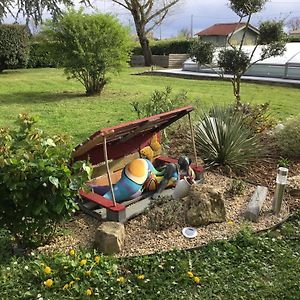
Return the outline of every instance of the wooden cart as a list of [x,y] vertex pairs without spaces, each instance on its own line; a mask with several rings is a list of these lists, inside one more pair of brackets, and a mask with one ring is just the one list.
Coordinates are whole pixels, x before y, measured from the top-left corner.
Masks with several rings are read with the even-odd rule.
[[[154,134],[160,135],[160,131],[187,114],[190,120],[190,113],[193,109],[192,105],[181,108],[142,119],[99,130],[92,135],[83,143],[77,146],[73,151],[72,155],[74,160],[84,160],[89,159],[93,166],[93,179],[91,183],[102,185],[108,184],[110,187],[119,180],[123,168],[132,160],[140,157],[139,151],[149,145]],[[82,210],[98,218],[113,221],[125,222],[129,219],[143,212],[149,205],[151,201],[151,193],[143,193],[140,197],[121,203],[116,203],[115,199],[109,200],[98,194],[81,190],[80,194],[83,200],[78,202]],[[176,163],[177,159],[161,156],[158,154],[155,158],[153,163],[156,167],[171,162]],[[197,165],[197,157],[195,151],[195,162],[191,166],[194,170],[197,176],[201,177],[203,173],[203,168]],[[190,122],[191,136],[193,142],[191,146],[196,152],[193,134],[192,126]]]

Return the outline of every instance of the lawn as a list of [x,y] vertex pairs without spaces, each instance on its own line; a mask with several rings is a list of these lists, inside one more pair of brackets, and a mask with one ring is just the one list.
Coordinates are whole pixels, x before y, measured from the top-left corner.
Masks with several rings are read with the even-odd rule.
[[[300,216],[299,211],[277,230],[262,234],[252,234],[246,228],[230,241],[217,241],[197,250],[189,251],[177,251],[127,259],[119,259],[103,256],[91,249],[76,250],[75,254],[56,253],[49,255],[39,255],[33,253],[26,257],[18,257],[11,254],[11,238],[0,228],[0,299],[37,299],[41,300],[80,299],[92,298],[97,299],[168,299],[172,300],[181,299],[300,299]],[[189,101],[198,108],[208,108],[214,103],[229,103],[233,100],[230,82],[188,80],[154,76],[144,76],[130,75],[145,70],[128,68],[119,75],[112,76],[112,80],[100,97],[85,97],[83,87],[74,80],[67,81],[61,70],[55,69],[15,70],[7,71],[0,75],[0,126],[12,125],[18,113],[25,112],[40,116],[39,126],[51,133],[66,132],[74,136],[74,143],[78,143],[98,129],[137,118],[130,105],[130,101],[146,101],[155,89],[161,90],[166,86],[171,86],[175,94],[183,90],[188,91]],[[259,103],[270,102],[272,115],[279,120],[300,113],[300,90],[295,88],[244,83],[242,87],[243,102]]]
[[[174,95],[183,90],[188,91],[189,102],[200,108],[210,107],[214,103],[229,103],[233,100],[231,82],[215,81],[189,80],[156,76],[142,76],[132,75],[145,69],[129,68],[118,75],[112,75],[111,83],[106,87],[101,97],[84,97],[84,88],[77,82],[73,80],[67,80],[62,70],[54,69],[12,70],[0,74],[0,126],[5,126],[13,123],[18,113],[25,112],[40,116],[40,127],[52,133],[66,132],[74,136],[75,143],[79,143],[99,128],[108,127],[129,120],[134,120],[136,116],[129,102],[136,101],[146,101],[155,89],[161,90],[168,86],[172,87]],[[243,102],[259,103],[270,102],[272,115],[279,119],[284,119],[292,115],[298,114],[300,110],[300,90],[295,88],[244,83],[242,87]]]

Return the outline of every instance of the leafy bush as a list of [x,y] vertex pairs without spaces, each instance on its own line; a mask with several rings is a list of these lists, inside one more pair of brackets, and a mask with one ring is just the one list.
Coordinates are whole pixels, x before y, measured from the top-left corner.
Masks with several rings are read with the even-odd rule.
[[225,73],[233,74],[244,73],[247,69],[249,65],[250,61],[249,57],[246,53],[242,51],[238,51],[237,49],[224,49],[219,52],[218,59],[218,63],[219,67],[223,69]]
[[106,14],[87,14],[83,13],[83,8],[78,11],[70,9],[68,12],[59,17],[58,23],[54,21],[50,23],[45,31],[48,35],[50,41],[49,46],[56,58],[61,64],[69,78],[74,78],[84,85],[87,96],[100,94],[104,87],[108,83],[107,72],[117,72],[127,65],[131,48],[131,44],[128,29],[122,26],[114,16]]
[[284,128],[277,133],[277,139],[280,150],[282,155],[288,158],[300,158],[300,115],[297,116],[288,120],[285,124]]
[[50,52],[47,48],[47,46],[45,43],[41,42],[33,41],[35,42],[31,42],[30,47],[30,51],[29,58],[27,66],[29,68],[41,68],[52,67],[56,67],[58,66],[58,62],[52,57]]
[[192,44],[189,52],[192,59],[200,65],[211,64],[213,59],[214,47],[213,43],[209,42],[205,42],[201,40],[197,40]]
[[156,201],[155,200],[154,206],[149,210],[147,214],[147,218],[148,228],[153,231],[165,230],[169,228],[174,225],[175,221],[180,221],[179,219],[182,215],[183,202],[178,200],[171,199],[163,197]]
[[209,167],[221,165],[229,167],[232,171],[240,171],[246,169],[250,162],[262,155],[263,149],[260,143],[258,136],[253,134],[253,133],[244,123],[243,117],[238,113],[233,113],[230,109],[223,107],[213,107],[209,113],[203,112],[197,125],[196,124],[195,141],[198,152],[207,165]]
[[255,133],[261,133],[265,131],[273,128],[276,123],[275,119],[270,115],[270,103],[267,102],[262,104],[257,104],[243,103],[235,104],[231,107],[233,112],[240,113],[246,126],[250,129]]
[[22,25],[13,24],[13,25],[2,24],[0,27],[0,73],[5,69],[22,68],[26,66],[28,58],[29,52],[29,35],[26,26]]
[[179,93],[172,97],[172,88],[168,86],[163,91],[155,90],[150,97],[146,103],[142,104],[137,101],[130,103],[134,110],[137,114],[138,118],[151,116],[155,114],[166,112],[179,107],[187,100],[187,92],[183,91]]
[[1,195],[0,204],[0,226],[10,231],[15,238],[18,245],[25,246],[32,246],[46,240],[54,231],[58,222],[70,218],[78,207],[74,200],[78,190],[87,179],[86,172],[81,172],[84,170],[89,171],[89,166],[79,162],[70,167],[70,159],[71,147],[67,138],[63,136],[48,136],[43,132],[33,126],[37,120],[24,114],[19,116],[17,129],[1,128],[0,133],[0,191]]

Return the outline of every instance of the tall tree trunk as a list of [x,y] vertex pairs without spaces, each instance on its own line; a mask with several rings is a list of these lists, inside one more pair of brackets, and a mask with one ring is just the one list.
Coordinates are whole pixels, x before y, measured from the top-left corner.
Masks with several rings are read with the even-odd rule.
[[236,99],[236,107],[240,107],[241,105],[240,87],[241,80],[241,76],[238,76],[234,75],[234,78],[231,80],[233,88],[233,92]]
[[144,57],[145,66],[149,66],[153,65],[153,61],[151,49],[149,45],[149,41],[147,37],[146,36],[142,36],[139,38],[143,53]]

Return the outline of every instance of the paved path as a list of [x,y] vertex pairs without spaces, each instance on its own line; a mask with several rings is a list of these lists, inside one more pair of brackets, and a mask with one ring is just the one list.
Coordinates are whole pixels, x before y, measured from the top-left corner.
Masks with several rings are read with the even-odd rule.
[[[204,73],[188,71],[184,71],[180,69],[162,69],[160,70],[156,70],[149,72],[145,72],[145,74],[157,75],[161,75],[165,76],[185,78],[189,79],[210,80],[219,80],[221,79],[219,75],[211,73]],[[271,78],[265,77],[246,76],[242,76],[242,80],[245,81],[257,83],[260,83],[286,85],[300,88],[300,80],[292,79]],[[232,77],[232,75],[224,75],[224,80],[230,80]]]

